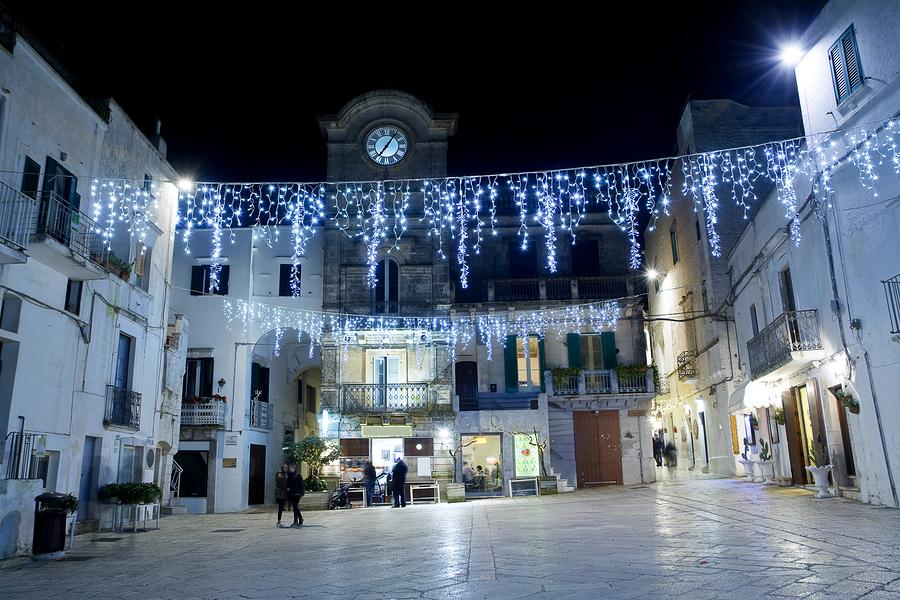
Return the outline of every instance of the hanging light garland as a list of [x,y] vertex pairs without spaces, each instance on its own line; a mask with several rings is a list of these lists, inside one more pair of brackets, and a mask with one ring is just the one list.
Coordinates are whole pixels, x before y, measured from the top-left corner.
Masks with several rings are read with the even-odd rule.
[[285,331],[292,329],[310,338],[309,354],[311,358],[315,348],[330,344],[338,346],[346,353],[350,346],[357,346],[359,334],[363,334],[377,344],[389,345],[401,333],[405,344],[426,347],[438,342],[448,343],[454,358],[457,346],[465,349],[476,342],[486,346],[488,360],[492,359],[494,346],[498,343],[505,346],[508,336],[523,337],[536,334],[542,337],[549,335],[561,336],[569,332],[587,331],[592,332],[615,330],[620,314],[620,299],[547,309],[444,316],[422,316],[412,317],[381,315],[359,315],[296,309],[226,297],[223,302],[227,326],[240,326],[245,333],[250,326],[275,333],[275,354],[279,352],[280,341]]
[[[179,194],[179,226],[186,253],[190,251],[191,233],[199,228],[211,230],[210,290],[216,291],[224,239],[234,242],[234,227],[252,227],[254,238],[278,239],[278,226],[290,226],[293,251],[291,293],[298,295],[297,269],[306,244],[322,225],[329,224],[366,244],[367,284],[374,288],[380,249],[390,242],[395,248],[413,219],[426,226],[436,240],[437,256],[446,259],[452,245],[462,289],[468,288],[468,256],[481,253],[485,228],[497,236],[499,227],[511,225],[500,205],[511,208],[523,249],[529,246],[534,229],[541,230],[546,253],[544,266],[551,274],[557,271],[557,243],[572,243],[580,223],[590,211],[605,211],[629,239],[629,268],[641,268],[640,211],[649,214],[648,230],[653,230],[660,214],[668,214],[674,184],[680,183],[682,195],[693,202],[695,210],[703,215],[712,256],[721,256],[722,250],[718,229],[723,199],[729,198],[747,219],[752,205],[773,187],[784,210],[793,241],[798,245],[801,238],[797,181],[800,176],[812,183],[814,193],[829,192],[832,174],[848,162],[856,167],[861,187],[876,196],[879,167],[890,165],[900,175],[900,151],[896,142],[898,127],[893,120],[875,125],[736,148],[630,163],[524,173],[439,178],[335,183],[200,183]],[[92,183],[91,192],[96,231],[107,243],[123,223],[131,235],[143,236],[155,202],[154,191],[125,180],[96,180]],[[409,211],[414,195],[421,198],[423,215],[411,217]]]

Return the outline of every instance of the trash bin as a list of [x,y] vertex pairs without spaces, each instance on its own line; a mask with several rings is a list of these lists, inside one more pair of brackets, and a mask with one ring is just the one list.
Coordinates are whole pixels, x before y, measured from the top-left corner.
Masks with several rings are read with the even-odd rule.
[[45,555],[64,552],[66,539],[66,527],[67,513],[65,508],[67,495],[54,492],[49,492],[38,495],[35,499],[35,514],[33,538],[33,555]]

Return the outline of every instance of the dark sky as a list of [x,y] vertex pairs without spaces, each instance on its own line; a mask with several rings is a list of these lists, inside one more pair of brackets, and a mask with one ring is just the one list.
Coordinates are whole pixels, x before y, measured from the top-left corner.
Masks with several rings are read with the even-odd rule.
[[671,154],[676,123],[687,95],[724,96],[755,105],[797,104],[794,75],[776,64],[777,44],[800,35],[824,3],[820,0],[733,2],[627,2],[591,10],[547,2],[540,11],[511,7],[496,13],[461,10],[457,5],[420,4],[405,11],[364,11],[354,3],[330,2],[327,9],[268,8],[245,2],[230,13],[224,2],[194,9],[182,3],[125,4],[61,3],[50,11],[47,2],[24,2],[6,2],[79,79],[80,86],[98,95],[115,97],[145,131],[151,132],[155,116],[160,116],[171,162],[183,173],[200,180],[251,181],[322,180],[325,175],[325,150],[315,116],[335,112],[354,95],[377,88],[399,88],[423,98],[437,112],[459,112],[458,134],[450,142],[449,172],[456,175],[517,171],[629,161]]

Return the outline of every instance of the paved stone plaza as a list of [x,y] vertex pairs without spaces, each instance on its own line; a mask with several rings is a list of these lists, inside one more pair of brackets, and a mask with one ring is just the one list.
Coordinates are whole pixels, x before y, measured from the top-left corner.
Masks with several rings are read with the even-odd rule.
[[486,500],[452,505],[420,505],[398,510],[384,508],[308,512],[303,530],[275,529],[273,513],[257,511],[234,515],[177,516],[163,519],[161,530],[128,534],[97,533],[77,537],[75,549],[62,561],[47,563],[22,558],[0,562],[0,598],[115,598],[141,600],[160,598],[238,598],[443,599],[708,598],[741,598],[751,582],[763,597],[900,598],[900,511],[869,506],[842,499],[815,500],[807,490],[767,487],[728,478],[670,481],[631,488],[606,488],[551,497]]

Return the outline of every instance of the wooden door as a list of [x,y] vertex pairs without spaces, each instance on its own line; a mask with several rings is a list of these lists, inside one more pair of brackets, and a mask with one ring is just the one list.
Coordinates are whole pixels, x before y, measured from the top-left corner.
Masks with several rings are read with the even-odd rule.
[[249,477],[248,500],[249,505],[265,503],[265,475],[266,453],[266,447],[262,445],[250,444],[250,451]]
[[621,447],[618,411],[577,411],[573,413],[577,479],[578,488],[582,488],[600,485],[623,484],[621,457]]
[[785,413],[785,426],[787,437],[792,480],[795,485],[807,485],[809,475],[805,468],[808,462],[801,432],[802,423],[795,396],[794,389],[782,393],[782,402]]

